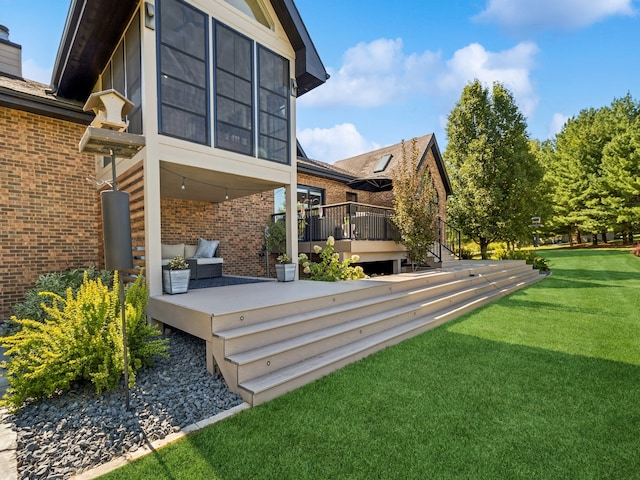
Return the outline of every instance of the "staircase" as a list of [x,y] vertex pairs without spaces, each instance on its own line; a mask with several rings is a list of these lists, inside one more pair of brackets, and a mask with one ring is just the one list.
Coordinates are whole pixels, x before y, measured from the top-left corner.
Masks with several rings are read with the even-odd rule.
[[456,269],[444,272],[440,270],[382,277],[369,288],[330,295],[286,305],[276,305],[236,314],[216,316],[212,319],[213,337],[213,356],[230,388],[241,393],[245,400],[255,406],[310,382],[384,348],[416,335],[543,278],[538,271],[520,261],[505,261],[496,263]]

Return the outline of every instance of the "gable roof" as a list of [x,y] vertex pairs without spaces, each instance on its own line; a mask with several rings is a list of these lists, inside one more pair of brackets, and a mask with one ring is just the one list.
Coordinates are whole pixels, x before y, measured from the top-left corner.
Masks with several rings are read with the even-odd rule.
[[[71,0],[61,41],[52,73],[51,86],[57,95],[74,100],[85,101],[121,37],[128,22],[140,4],[139,0]],[[299,96],[324,83],[329,77],[296,7],[293,0],[271,0],[272,5],[296,53],[295,72]]]
[[[402,157],[402,142],[394,145],[389,146],[370,152],[346,159],[335,162],[335,166],[352,174],[360,182],[366,182],[383,185],[392,178],[393,171],[397,166]],[[434,134],[429,134],[416,139],[417,148],[420,153],[420,164],[424,161],[428,152],[432,149],[438,171],[444,185],[447,196],[452,194],[451,184],[439,149]],[[381,159],[387,155],[392,155],[385,168],[381,169],[382,166]],[[410,154],[411,142],[405,142],[405,147]]]

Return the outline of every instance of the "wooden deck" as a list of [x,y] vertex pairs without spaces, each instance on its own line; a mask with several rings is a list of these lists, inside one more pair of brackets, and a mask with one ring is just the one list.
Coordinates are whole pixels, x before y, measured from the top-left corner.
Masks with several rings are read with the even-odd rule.
[[182,330],[206,341],[207,369],[212,373],[217,366],[231,389],[240,392],[247,401],[254,405],[268,400],[387,346],[407,338],[538,280],[544,277],[523,262],[459,261],[444,268],[348,282],[268,282],[191,290],[185,294],[153,296],[149,300],[147,311],[149,318],[162,324]]

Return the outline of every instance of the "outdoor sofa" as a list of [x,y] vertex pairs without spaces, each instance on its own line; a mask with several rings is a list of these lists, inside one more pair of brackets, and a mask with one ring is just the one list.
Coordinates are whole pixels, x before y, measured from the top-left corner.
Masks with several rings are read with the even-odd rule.
[[182,243],[176,244],[161,244],[162,260],[163,269],[165,268],[169,261],[176,256],[183,256],[189,265],[190,271],[190,279],[193,280],[218,277],[222,276],[222,270],[223,258],[216,256],[218,248],[219,242],[215,240],[211,241],[199,239],[198,245],[191,245]]

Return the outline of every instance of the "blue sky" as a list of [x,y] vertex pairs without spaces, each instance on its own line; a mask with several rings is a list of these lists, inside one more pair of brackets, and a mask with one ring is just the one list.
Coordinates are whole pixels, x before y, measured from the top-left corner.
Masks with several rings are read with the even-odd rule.
[[[476,78],[488,84],[499,80],[511,90],[520,109],[526,115],[531,138],[546,139],[557,133],[566,119],[589,107],[601,107],[630,92],[635,99],[640,95],[640,0],[451,0],[447,1],[385,0],[296,0],[297,6],[331,78],[326,84],[298,99],[297,126],[298,136],[309,157],[330,162],[434,131],[442,150],[446,147],[446,117],[459,98],[464,85]],[[23,46],[23,76],[48,83],[68,8],[68,0],[0,0],[0,23],[10,28],[10,40]]]

